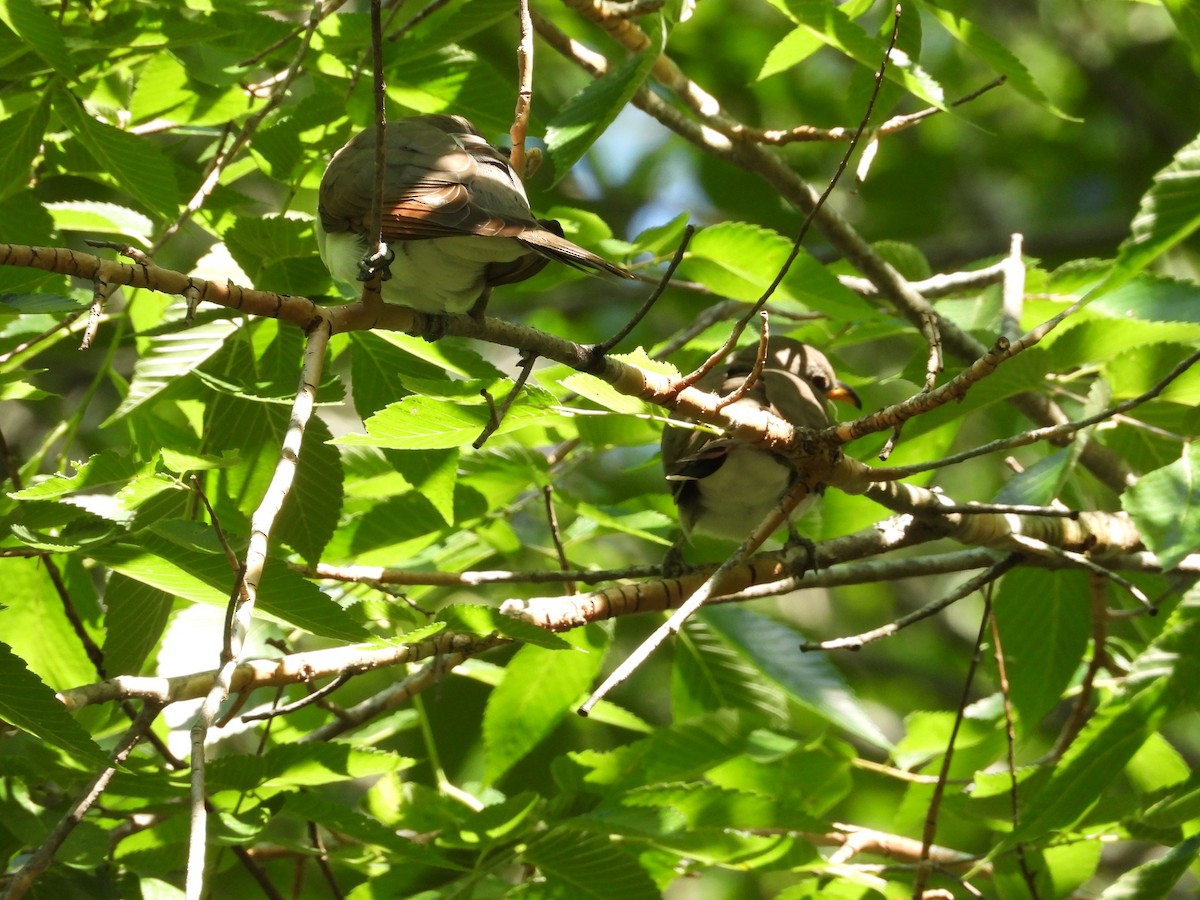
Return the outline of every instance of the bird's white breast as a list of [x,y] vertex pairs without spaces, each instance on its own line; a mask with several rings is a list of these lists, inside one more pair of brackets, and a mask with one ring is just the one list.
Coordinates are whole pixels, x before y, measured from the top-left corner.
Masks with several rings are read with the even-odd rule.
[[[389,265],[391,277],[383,282],[381,291],[384,302],[411,307],[419,311],[460,313],[469,310],[484,289],[486,265],[493,262],[511,262],[530,251],[514,239],[467,235],[427,240],[397,242],[388,246],[394,256]],[[362,287],[358,278],[359,264],[367,250],[365,238],[352,232],[325,234],[318,228],[318,245],[322,258],[335,280],[354,288]]]
[[[792,471],[769,453],[746,447],[734,447],[727,454],[722,464],[715,472],[695,482],[700,501],[700,510],[690,527],[691,531],[723,539],[741,541],[761,522],[780,499],[792,480]],[[800,514],[810,501],[805,501],[794,515]]]

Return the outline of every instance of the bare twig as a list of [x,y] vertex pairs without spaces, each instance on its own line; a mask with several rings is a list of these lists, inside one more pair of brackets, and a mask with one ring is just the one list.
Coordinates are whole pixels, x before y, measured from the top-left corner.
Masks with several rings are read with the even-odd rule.
[[533,30],[528,0],[518,0],[518,16],[520,35],[517,50],[518,84],[517,99],[513,122],[510,132],[512,146],[510,152],[510,165],[523,180],[526,174],[526,160],[525,141],[528,129],[533,89],[533,63],[534,57]]
[[884,626],[853,636],[812,643],[801,644],[800,650],[805,651],[844,649],[858,650],[867,644],[889,636],[917,622],[930,617],[956,602],[997,580],[1003,574],[1017,565],[1021,558],[1014,554],[998,562],[987,570],[969,580],[944,597],[933,602]]
[[[560,567],[563,572],[569,571],[569,562],[562,542],[553,500],[553,489],[551,485],[545,485],[542,490],[547,521],[551,536],[556,552]],[[564,593],[569,596],[576,594],[576,587],[573,581],[564,581]]]
[[992,614],[992,600],[990,582],[983,589],[984,607],[976,640],[951,731],[932,796],[929,802],[922,834],[921,849],[913,893],[914,900],[922,900],[929,873],[929,862],[936,835],[938,817],[954,753],[958,733],[964,718],[975,674],[982,656],[982,647]]
[[1179,363],[1151,389],[1135,397],[1114,405],[1094,415],[1048,427],[1034,429],[1012,437],[1000,439],[943,459],[909,466],[872,469],[872,475],[880,480],[900,479],[915,474],[957,464],[982,455],[1027,445],[1043,440],[1049,440],[1068,435],[1107,420],[1117,414],[1126,412],[1157,397],[1174,381],[1186,372],[1200,360],[1199,350]]
[[[1015,751],[1015,732],[1011,696],[999,626],[995,616],[990,616],[989,622],[993,643],[993,656],[996,664],[1004,712],[1007,762],[1009,774],[1009,791],[1012,829],[1016,832],[1019,822],[1019,801]],[[1018,864],[1033,900],[1038,900],[1038,892],[1033,874],[1030,870],[1026,857],[1024,844],[1018,842],[1016,849]]]
[[474,449],[480,449],[490,436],[499,428],[512,405],[518,397],[528,379],[537,358],[536,354],[522,354],[519,369],[519,374],[512,388],[497,408],[489,392],[485,389],[480,392],[487,402],[489,407],[489,418],[480,434],[472,444]]
[[655,288],[640,308],[622,328],[606,341],[594,345],[590,350],[591,357],[596,360],[606,355],[626,337],[646,315],[658,300],[671,281],[674,274],[684,257],[687,248],[695,231],[694,226],[688,224],[685,228],[679,244],[671,261]]

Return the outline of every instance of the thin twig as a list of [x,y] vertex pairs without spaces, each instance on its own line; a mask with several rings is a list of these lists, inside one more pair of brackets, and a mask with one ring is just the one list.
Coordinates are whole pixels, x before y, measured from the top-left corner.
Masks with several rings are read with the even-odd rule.
[[867,644],[892,635],[914,623],[930,617],[958,601],[993,582],[1006,572],[1017,565],[1020,560],[1019,555],[1011,554],[958,587],[946,596],[927,605],[884,626],[852,636],[813,643],[805,643],[799,648],[803,651],[846,649],[858,650]]
[[679,244],[671,261],[655,288],[641,307],[622,328],[607,340],[590,348],[589,355],[594,362],[606,355],[628,335],[640,322],[655,304],[670,283],[675,272],[682,261],[695,230],[694,226],[689,224],[685,228]]
[[225,554],[228,563],[232,571],[238,572],[240,565],[237,555],[230,544],[220,524],[219,519],[206,494],[197,475],[191,474],[190,481],[194,492],[199,497],[207,512],[215,534]]
[[[833,175],[811,209],[807,213],[793,242],[788,256],[770,283],[756,302],[736,324],[725,345],[718,352],[722,358],[735,346],[740,335],[752,318],[760,311],[782,282],[799,254],[808,232],[841,178],[868,124],[881,89],[890,56],[897,40],[901,10],[897,4],[894,14],[893,26],[888,45],[875,76],[875,83],[864,114],[854,134]],[[940,345],[934,330],[931,345],[937,348],[938,372],[941,368],[940,355]],[[716,364],[711,358],[708,365],[709,371]]]
[[1157,609],[1146,594],[1133,583],[1114,572],[1096,563],[1083,554],[1053,546],[1044,541],[1025,535],[1014,533],[1009,538],[1015,543],[1039,555],[1046,554],[1065,559],[1094,574],[1112,581],[1126,590],[1142,605],[1144,612],[1152,616],[1157,614]]
[[765,310],[760,310],[761,327],[755,359],[750,372],[736,389],[724,396],[717,406],[718,409],[723,409],[742,399],[757,383],[761,377],[767,356],[770,333],[769,320]]
[[491,435],[495,433],[502,423],[508,412],[519,395],[528,379],[537,358],[537,354],[522,354],[519,369],[519,374],[512,388],[497,408],[489,392],[484,389],[480,392],[488,403],[489,409],[489,418],[480,434],[471,445],[475,449],[480,449]]
[[267,711],[259,713],[247,713],[241,716],[243,722],[273,719],[277,717],[289,714],[295,711],[318,702],[333,693],[349,681],[351,675],[347,673],[341,673],[330,683],[293,702],[282,706],[276,706]]
[[[542,489],[547,520],[551,536],[556,552],[560,567],[563,572],[569,571],[570,567],[559,529],[556,512],[553,501],[553,487],[547,483]],[[575,583],[569,580],[564,582],[564,594],[568,596],[575,595],[577,591]]]
[[1123,413],[1155,398],[1174,381],[1181,376],[1200,360],[1199,350],[1175,366],[1170,373],[1149,390],[1135,397],[1112,406],[1097,414],[1058,425],[1031,430],[1015,436],[996,440],[967,451],[937,460],[908,466],[872,468],[872,477],[880,481],[902,479],[912,475],[953,465],[987,454],[1028,445],[1043,440],[1054,440],[1100,423],[1119,413]]
[[930,869],[928,864],[936,835],[938,817],[954,753],[957,736],[964,718],[975,674],[982,656],[982,647],[992,614],[992,600],[990,583],[983,590],[984,606],[979,629],[946,749],[926,815],[922,836],[922,844],[913,892],[913,900],[922,900]]
[[[993,641],[993,655],[996,663],[1004,713],[1007,762],[1009,777],[1009,790],[1012,831],[1016,832],[1019,822],[1019,801],[1015,751],[1015,731],[1011,696],[999,626],[995,616],[989,616],[989,623]],[[1033,874],[1029,868],[1023,843],[1018,843],[1015,848],[1019,867],[1033,900],[1038,900],[1039,896]]]

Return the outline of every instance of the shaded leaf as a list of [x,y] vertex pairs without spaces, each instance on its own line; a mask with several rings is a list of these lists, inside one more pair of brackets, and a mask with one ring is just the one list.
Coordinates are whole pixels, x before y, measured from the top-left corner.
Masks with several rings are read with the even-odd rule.
[[6,688],[0,692],[0,715],[9,722],[61,749],[81,763],[92,766],[107,764],[107,759],[88,734],[65,709],[52,690],[27,668],[23,660],[5,643],[0,643],[0,679]]

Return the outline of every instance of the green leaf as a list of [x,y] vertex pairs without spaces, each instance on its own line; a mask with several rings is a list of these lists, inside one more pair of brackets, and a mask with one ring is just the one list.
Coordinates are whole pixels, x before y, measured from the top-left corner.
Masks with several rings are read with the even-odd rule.
[[[28,184],[33,174],[33,163],[39,151],[49,120],[49,108],[48,95],[44,95],[39,104],[16,113],[0,121],[0,200]],[[4,8],[0,2],[0,11]],[[22,0],[23,4],[30,0]]]
[[146,216],[127,207],[112,203],[89,201],[67,201],[45,204],[46,208],[53,216],[57,231],[74,231],[89,234],[107,234],[131,238],[148,248],[153,241],[153,222]]
[[73,492],[127,481],[140,472],[153,469],[154,463],[121,454],[112,450],[106,450],[93,456],[85,462],[76,464],[75,475],[53,475],[9,496],[23,500],[59,498]]
[[774,46],[767,55],[757,76],[757,80],[761,81],[792,68],[802,62],[824,46],[826,42],[808,27],[800,26],[791,31]]
[[826,656],[818,654],[802,654],[798,649],[805,637],[790,627],[734,605],[717,605],[702,611],[701,618],[709,627],[800,702],[834,724],[880,748],[891,749],[891,743],[862,707],[851,689]]
[[1060,118],[1072,121],[1080,121],[1063,112],[1050,101],[1034,81],[1028,70],[1006,46],[983,29],[978,22],[980,9],[960,0],[931,0],[921,3],[955,39],[972,50],[986,63],[1006,78],[1006,84],[1027,98]]
[[1163,4],[1170,14],[1175,23],[1180,35],[1189,46],[1194,57],[1200,57],[1200,6],[1193,0],[1163,0]]
[[173,604],[173,599],[170,594],[114,571],[109,577],[104,589],[105,621],[106,628],[103,649],[107,673],[111,676],[140,673],[143,664],[160,640],[166,627]]
[[[826,0],[786,0],[784,5],[789,15],[816,38],[872,71],[877,71],[886,54],[887,46],[883,41],[872,36],[837,7]],[[909,92],[938,108],[945,108],[944,91],[935,79],[906,54],[894,53],[886,70],[885,77],[904,86]]]
[[1122,496],[1122,506],[1134,520],[1145,543],[1160,559],[1164,568],[1170,569],[1195,549],[1200,541],[1200,444],[1186,443],[1180,458],[1174,463],[1144,476]]
[[447,629],[482,636],[499,634],[552,650],[572,650],[572,645],[562,637],[533,625],[500,613],[497,608],[475,605],[453,604],[438,611],[437,620],[446,623]]
[[773,684],[764,682],[760,671],[741,654],[720,639],[702,622],[692,619],[676,637],[672,678],[672,704],[676,721],[683,721],[694,716],[723,709],[757,709],[770,719],[780,719],[786,715],[786,704],[782,692]]
[[[413,395],[390,405],[366,421],[367,435],[348,434],[334,440],[334,444],[352,446],[372,446],[384,448],[413,450],[459,448],[470,444],[480,436],[491,415],[488,407],[481,398],[476,402],[455,403]],[[524,391],[509,408],[495,435],[508,434],[530,426],[560,424],[560,418],[557,413],[529,401]],[[502,397],[512,386],[502,383],[495,386],[495,393]]]
[[261,789],[272,792],[295,787],[314,787],[346,780],[372,778],[411,767],[415,761],[389,752],[355,748],[345,743],[288,744],[273,747],[261,755],[230,755],[214,760],[207,766],[206,777],[217,790],[255,791]]
[[550,734],[571,711],[573,705],[581,701],[593,682],[604,659],[604,642],[599,629],[582,629],[565,636],[576,647],[574,652],[551,651],[531,644],[521,648],[506,665],[504,679],[490,695],[484,712],[483,733],[485,752],[485,783],[494,784],[542,740]]
[[442,855],[436,848],[419,843],[374,819],[367,817],[345,805],[326,799],[311,791],[302,791],[288,795],[282,811],[300,820],[315,822],[338,834],[343,834],[355,841],[370,847],[384,848],[393,864],[420,864],[458,870],[463,868]]
[[329,427],[321,418],[313,416],[309,421],[302,440],[298,467],[289,493],[285,501],[273,537],[290,547],[311,564],[319,561],[322,552],[332,537],[340,517],[344,496],[344,475],[338,450],[328,442],[332,439]]
[[564,177],[614,119],[645,81],[662,50],[666,36],[666,23],[660,15],[643,17],[641,24],[650,36],[650,45],[636,55],[631,56],[604,76],[591,82],[562,106],[548,125],[545,137],[547,153],[554,165],[554,178],[556,182]]
[[1086,576],[1080,572],[1017,569],[1004,576],[995,603],[995,614],[1001,637],[1012,702],[1026,731],[1031,731],[1044,715],[1057,704],[1081,662],[1090,634],[1090,612],[1086,588]]
[[[680,276],[701,282],[718,294],[749,302],[757,301],[767,286],[771,284],[792,249],[792,241],[773,231],[743,222],[727,222],[700,229],[690,243],[684,263],[680,267]],[[803,304],[803,309],[824,312],[838,319],[879,320],[880,314],[864,300],[842,285],[834,275],[802,249],[772,296],[773,302],[792,301]]]
[[522,856],[523,862],[536,868],[545,881],[536,892],[518,890],[508,895],[514,897],[529,896],[605,900],[618,897],[628,900],[657,900],[661,895],[659,889],[642,868],[631,851],[607,836],[586,834],[570,828],[557,828],[542,836],[528,846]]
[[3,0],[0,4],[0,20],[33,49],[36,54],[62,76],[74,80],[77,76],[68,47],[53,20],[40,7],[30,0]]
[[302,296],[311,293],[312,286],[328,283],[328,273],[316,253],[316,243],[311,222],[281,216],[251,218],[241,217],[223,235],[228,251],[257,289]]
[[1131,224],[1131,235],[1121,244],[1112,272],[1097,289],[1097,293],[1110,292],[1144,270],[1153,262],[1200,228],[1200,138],[1196,138],[1177,152],[1171,162],[1154,176],[1153,184],[1141,200],[1138,211]]
[[1034,840],[1078,822],[1098,800],[1169,711],[1162,701],[1167,688],[1166,680],[1158,679],[1134,695],[1112,702],[1094,715],[1056,766],[1049,779],[1031,796],[1024,798],[1020,822],[1012,834],[993,850],[993,855],[1001,853],[1019,843]]
[[7,644],[0,642],[0,681],[5,687],[0,693],[0,717],[61,749],[80,763],[92,766],[107,766],[108,759],[87,733],[66,710],[53,691],[28,669],[25,663]]
[[118,407],[100,427],[110,425],[157,396],[221,350],[226,339],[243,325],[238,319],[218,318],[185,330],[162,333],[151,337],[149,345],[137,359],[128,392]]
[[1100,900],[1156,900],[1169,896],[1172,889],[1184,875],[1200,853],[1200,835],[1194,834],[1170,850],[1163,856],[1143,864],[1123,874],[1100,895]]
[[[225,608],[235,579],[224,554],[214,549],[209,553],[195,548],[198,543],[211,542],[205,528],[188,523],[175,523],[180,527],[172,528],[170,522],[154,526],[159,534],[144,533],[141,546],[116,542],[89,550],[89,555],[112,569],[176,597]],[[257,604],[262,611],[315,634],[339,640],[356,641],[366,639],[367,633],[322,591],[278,560],[269,559],[259,588]],[[170,541],[159,535],[170,535]]]
[[76,99],[63,89],[55,94],[54,109],[73,134],[92,156],[103,171],[113,178],[122,189],[148,209],[165,218],[175,216],[179,205],[178,188],[173,171],[165,156],[153,147],[148,140],[120,130],[93,118],[84,111]]

